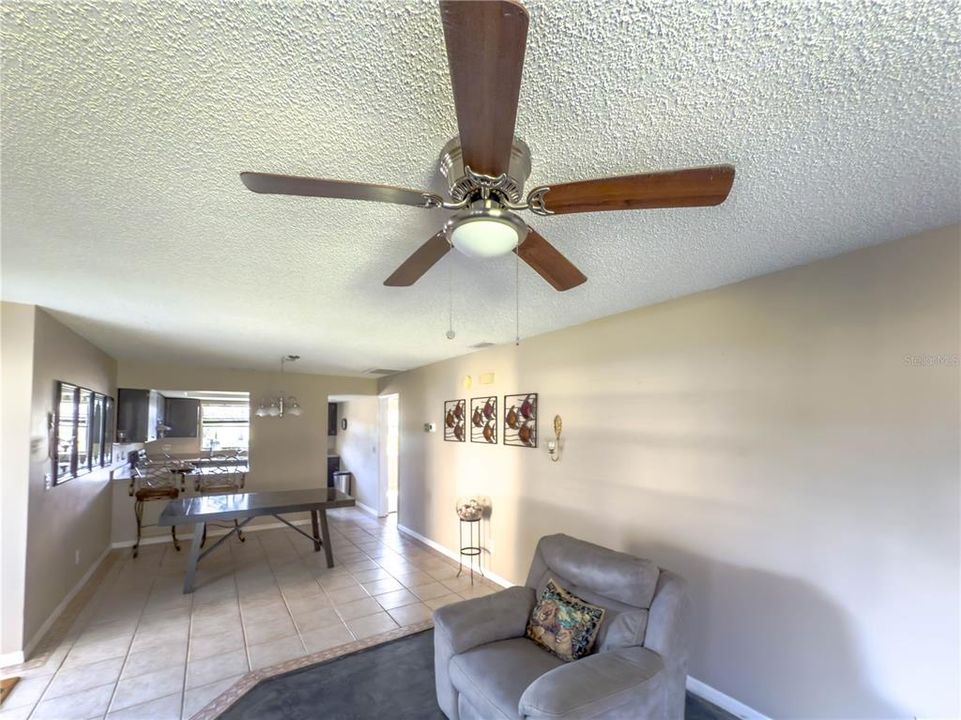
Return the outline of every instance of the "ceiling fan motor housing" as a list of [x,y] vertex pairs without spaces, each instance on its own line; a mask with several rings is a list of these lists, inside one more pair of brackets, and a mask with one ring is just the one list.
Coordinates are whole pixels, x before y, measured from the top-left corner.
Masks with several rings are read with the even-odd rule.
[[[458,202],[480,190],[482,186],[465,170],[459,137],[454,136],[442,149],[439,162],[440,170],[448,182],[450,196],[454,201]],[[529,146],[515,135],[513,143],[505,182],[497,187],[496,191],[501,192],[511,203],[522,203],[524,184],[531,174],[531,156]]]

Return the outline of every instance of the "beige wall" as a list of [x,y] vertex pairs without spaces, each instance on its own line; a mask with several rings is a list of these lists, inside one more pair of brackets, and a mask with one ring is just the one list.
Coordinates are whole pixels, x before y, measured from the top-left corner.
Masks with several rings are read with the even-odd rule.
[[[21,652],[24,644],[23,630],[24,584],[26,557],[30,454],[30,425],[33,378],[33,352],[35,315],[35,306],[3,302],[0,306],[0,416],[0,543],[0,657]],[[13,657],[7,657],[0,665],[15,661]]]
[[[380,382],[380,392],[399,392],[401,418],[400,523],[453,549],[458,542],[454,498],[467,492],[492,496],[488,544],[493,572],[521,583],[538,537],[560,531],[653,559],[687,577],[696,608],[690,674],[772,717],[957,717],[959,688],[959,228],[955,226],[609,318],[406,372]],[[422,430],[423,422],[440,422],[445,399],[518,392],[540,392],[540,449],[448,443]],[[554,414],[564,416],[561,461],[551,463],[543,446]],[[948,355],[947,364],[914,363],[915,357]],[[496,372],[495,385],[479,386],[476,379],[484,372]],[[474,376],[473,390],[463,389],[463,376]]]
[[36,311],[33,368],[32,409],[29,417],[31,442],[25,584],[24,637],[28,644],[34,639],[43,624],[110,544],[110,493],[106,470],[100,470],[49,488],[46,481],[51,470],[47,437],[48,419],[55,409],[54,384],[59,379],[116,397],[116,361],[42,310]]
[[339,428],[336,438],[336,450],[341,459],[341,469],[353,472],[353,491],[355,499],[375,512],[379,512],[379,479],[378,398],[373,396],[368,398],[358,398],[338,404],[338,419],[346,418],[348,422],[347,431]]
[[[247,490],[316,487],[326,484],[327,426],[327,401],[330,394],[372,394],[377,391],[374,379],[273,372],[247,371],[212,367],[141,363],[121,360],[118,372],[118,387],[174,389],[188,391],[249,391],[252,408],[256,408],[262,397],[285,391],[296,396],[304,412],[300,417],[261,418],[252,415],[250,435],[250,472],[247,479]],[[113,542],[129,542],[135,538],[132,499],[127,495],[127,483],[115,482],[113,514]],[[145,522],[153,522],[163,503],[152,503],[145,511]],[[164,529],[151,528],[144,535],[168,534]]]

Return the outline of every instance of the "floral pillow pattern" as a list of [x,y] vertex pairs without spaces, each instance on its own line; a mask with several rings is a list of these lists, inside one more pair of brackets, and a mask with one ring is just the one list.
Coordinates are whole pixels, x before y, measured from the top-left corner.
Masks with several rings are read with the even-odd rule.
[[574,661],[588,654],[593,646],[605,613],[605,609],[590,604],[569,592],[558,584],[551,578],[532,611],[526,630],[526,636],[553,654],[565,661]]

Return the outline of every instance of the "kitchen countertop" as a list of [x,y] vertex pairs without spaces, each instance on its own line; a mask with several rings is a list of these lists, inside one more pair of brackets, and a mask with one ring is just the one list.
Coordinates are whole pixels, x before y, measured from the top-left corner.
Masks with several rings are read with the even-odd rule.
[[[111,470],[110,475],[110,480],[126,480],[128,481],[132,479],[132,474],[130,466],[126,463],[123,464]],[[249,465],[237,465],[236,468],[238,472],[242,472],[249,473]],[[204,474],[203,466],[199,466],[199,474]],[[188,471],[187,476],[192,475]]]

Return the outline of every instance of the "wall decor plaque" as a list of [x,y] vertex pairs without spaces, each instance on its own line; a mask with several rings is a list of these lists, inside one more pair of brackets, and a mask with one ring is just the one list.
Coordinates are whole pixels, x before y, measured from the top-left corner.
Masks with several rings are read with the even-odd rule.
[[470,438],[472,442],[487,444],[496,444],[498,432],[497,396],[471,398],[471,408],[469,421],[470,429]]
[[454,442],[466,442],[466,437],[467,415],[465,399],[457,399],[444,402],[444,440]]
[[513,446],[537,448],[537,411],[538,395],[534,393],[524,393],[526,394],[504,395],[504,444]]

